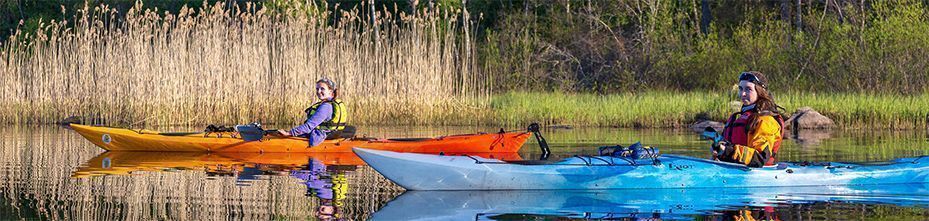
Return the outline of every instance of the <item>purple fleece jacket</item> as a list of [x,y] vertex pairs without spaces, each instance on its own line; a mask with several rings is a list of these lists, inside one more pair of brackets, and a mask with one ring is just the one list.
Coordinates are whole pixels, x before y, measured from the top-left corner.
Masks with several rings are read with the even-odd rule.
[[292,136],[299,136],[308,138],[310,146],[318,146],[327,136],[330,131],[326,131],[315,129],[322,123],[331,120],[333,109],[331,104],[327,102],[320,105],[314,114],[307,116],[307,120],[301,125],[292,128],[289,132]]

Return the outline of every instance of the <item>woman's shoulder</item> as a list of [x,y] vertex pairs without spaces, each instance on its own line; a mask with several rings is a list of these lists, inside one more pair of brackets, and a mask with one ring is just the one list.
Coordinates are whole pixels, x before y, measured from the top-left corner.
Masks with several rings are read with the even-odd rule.
[[317,102],[310,107],[305,110],[304,111],[308,113],[315,110],[317,112],[321,111],[321,110],[325,109],[329,111],[332,111],[333,107],[331,103],[329,102]]
[[759,115],[756,120],[757,122],[757,126],[761,127],[762,128],[770,128],[772,129],[777,128],[781,128],[781,122],[780,122],[776,119],[776,115]]
[[318,108],[321,109],[323,108],[332,109],[333,105],[332,102],[323,102],[319,104]]
[[756,114],[760,117],[769,117],[773,119],[776,118],[782,118],[784,117],[782,113],[778,111],[764,110],[762,111],[758,111]]

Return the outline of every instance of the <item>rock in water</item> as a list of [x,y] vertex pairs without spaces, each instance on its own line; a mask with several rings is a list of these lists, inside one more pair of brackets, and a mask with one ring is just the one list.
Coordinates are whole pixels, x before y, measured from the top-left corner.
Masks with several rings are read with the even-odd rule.
[[691,126],[690,128],[694,131],[698,133],[700,133],[704,131],[706,127],[710,127],[715,129],[716,131],[720,132],[724,129],[725,124],[721,122],[712,121],[708,120],[701,120],[703,121],[699,121]]
[[788,128],[793,129],[827,129],[835,127],[835,124],[833,120],[821,114],[810,107],[801,107],[795,112],[791,116],[786,123]]

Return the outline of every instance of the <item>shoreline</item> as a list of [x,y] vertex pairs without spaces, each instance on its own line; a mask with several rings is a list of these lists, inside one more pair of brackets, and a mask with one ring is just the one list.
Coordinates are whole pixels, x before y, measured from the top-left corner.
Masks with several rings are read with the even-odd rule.
[[[366,113],[364,109],[349,106],[354,124],[364,126],[487,126],[509,128],[521,128],[535,121],[547,128],[647,128],[687,129],[700,120],[723,122],[734,109],[724,93],[710,92],[675,92],[655,91],[651,92],[603,95],[585,94],[570,94],[543,92],[511,92],[495,95],[487,101],[473,101],[479,107],[436,108],[429,112],[424,108],[412,108],[406,113],[398,112],[391,116],[397,118],[420,118],[415,121],[394,120],[384,121],[387,117],[370,113]],[[801,107],[809,106],[835,122],[835,129],[923,130],[929,126],[929,95],[901,96],[862,94],[833,94],[791,93],[779,94],[778,103],[785,108],[789,115]],[[202,126],[210,123],[188,121],[183,119],[170,119],[188,124],[165,124],[157,122],[148,122],[138,125],[163,126]],[[366,109],[382,110],[391,108],[385,103],[366,103],[379,106]],[[264,122],[268,125],[293,124],[286,122]],[[233,122],[216,122],[212,124],[238,124]],[[104,125],[120,125],[105,122],[111,122],[103,118]],[[301,116],[294,115],[293,122],[299,121]],[[51,124],[55,122],[39,122],[39,124]],[[35,124],[32,122],[18,125]],[[123,123],[131,120],[122,119]],[[252,118],[261,119],[259,115]],[[430,104],[419,104],[426,107]]]

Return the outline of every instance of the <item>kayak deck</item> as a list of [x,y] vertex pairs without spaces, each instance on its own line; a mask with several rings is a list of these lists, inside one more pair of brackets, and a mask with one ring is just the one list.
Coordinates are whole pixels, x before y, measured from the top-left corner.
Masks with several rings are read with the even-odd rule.
[[750,168],[738,165],[675,155],[663,155],[656,160],[641,163],[612,157],[589,156],[568,158],[553,164],[531,165],[514,164],[499,160],[476,157],[450,156],[404,153],[356,148],[355,153],[369,165],[388,179],[409,190],[530,190],[563,189],[650,189],[683,188],[758,187],[826,186],[920,183],[929,182],[929,157],[905,158],[880,164],[833,163],[810,165],[785,163],[778,166],[758,168]]
[[256,141],[245,141],[235,136],[235,132],[211,133],[161,133],[149,130],[133,130],[121,128],[100,127],[71,124],[71,128],[96,145],[108,151],[147,151],[170,152],[242,152],[265,153],[293,152],[304,153],[350,153],[352,147],[361,147],[370,149],[389,150],[401,152],[436,153],[517,152],[531,134],[530,132],[514,132],[453,135],[433,138],[404,140],[363,138],[345,138],[326,140],[318,146],[309,147],[307,138],[266,136],[264,139]]

